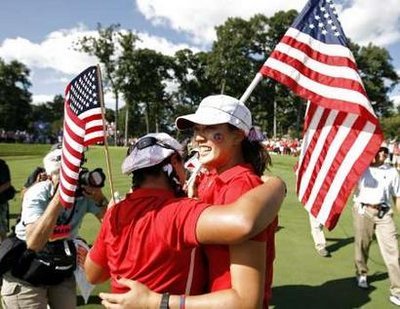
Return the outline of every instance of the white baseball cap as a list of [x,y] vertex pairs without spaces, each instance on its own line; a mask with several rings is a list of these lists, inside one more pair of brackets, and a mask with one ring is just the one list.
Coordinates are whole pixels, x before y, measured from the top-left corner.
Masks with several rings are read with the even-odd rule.
[[150,133],[138,139],[129,155],[124,160],[121,167],[123,174],[129,174],[134,171],[159,164],[164,160],[176,152],[181,153],[183,149],[182,145],[176,140],[166,133]]
[[196,124],[205,125],[212,125],[228,123],[244,131],[247,136],[252,126],[252,118],[250,110],[241,102],[237,99],[226,95],[211,95],[202,100],[195,113],[178,117],[175,123],[177,128],[180,130],[186,129],[192,127]]

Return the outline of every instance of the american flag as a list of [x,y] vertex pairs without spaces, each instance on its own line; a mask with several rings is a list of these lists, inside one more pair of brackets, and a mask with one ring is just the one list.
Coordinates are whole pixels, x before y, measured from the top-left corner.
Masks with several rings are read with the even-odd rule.
[[369,101],[353,56],[346,44],[346,38],[337,17],[337,13],[332,0],[310,0],[280,41],[259,72],[264,76],[269,76],[292,89],[295,93],[309,101],[305,119],[303,143],[297,170],[297,193],[306,210],[330,230],[334,228],[354,186],[363,172],[371,162],[383,139],[378,120]]
[[66,88],[65,92],[64,119],[62,153],[60,175],[60,196],[61,202],[64,207],[69,208],[73,205],[75,198],[75,194],[84,147],[99,142],[104,142],[104,136],[102,110],[100,103],[101,97],[101,84],[99,70],[98,66],[93,66],[86,69],[71,81]]

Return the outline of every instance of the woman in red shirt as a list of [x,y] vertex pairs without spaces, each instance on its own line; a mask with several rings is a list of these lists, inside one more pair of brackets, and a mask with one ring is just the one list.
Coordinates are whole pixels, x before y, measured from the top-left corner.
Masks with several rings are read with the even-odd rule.
[[[259,140],[251,140],[258,135],[253,132],[251,114],[247,107],[236,99],[225,95],[216,95],[205,98],[200,104],[196,113],[177,118],[176,125],[179,129],[193,128],[194,134],[193,138],[199,152],[199,161],[207,171],[198,178],[198,196],[201,201],[209,203],[227,204],[234,201],[246,192],[262,182],[260,176],[262,176],[266,167],[270,162],[269,155],[262,146]],[[232,246],[214,245],[205,246],[206,253],[209,264],[209,288],[211,292],[232,288],[237,292],[240,307],[258,307],[263,299],[263,307],[267,308],[271,296],[272,270],[275,253],[274,236],[277,223],[277,218],[265,231],[255,237],[241,244]]]

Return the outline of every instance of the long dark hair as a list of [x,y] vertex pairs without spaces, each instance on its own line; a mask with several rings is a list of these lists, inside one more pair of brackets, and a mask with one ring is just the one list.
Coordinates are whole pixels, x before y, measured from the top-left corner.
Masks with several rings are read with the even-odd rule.
[[[269,170],[269,167],[272,166],[272,161],[270,156],[268,152],[259,140],[251,140],[246,136],[241,143],[242,151],[245,162],[251,164],[255,173],[259,176],[263,176],[265,169]],[[229,123],[229,127],[233,130],[241,130],[230,124]]]
[[[171,159],[172,155],[167,158],[160,163],[156,165],[140,169],[132,172],[132,188],[135,189],[141,187],[145,181],[147,177],[153,176],[155,177],[159,176],[163,174],[167,177],[170,187],[173,191],[176,197],[186,196],[184,191],[174,168],[172,168]],[[172,171],[173,172],[169,173],[163,169],[166,165],[171,164]],[[177,153],[179,159],[181,159],[180,155]]]

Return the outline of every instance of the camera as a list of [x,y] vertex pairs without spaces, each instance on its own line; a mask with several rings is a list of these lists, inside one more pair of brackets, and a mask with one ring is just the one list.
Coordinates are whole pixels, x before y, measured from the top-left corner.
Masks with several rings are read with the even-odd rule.
[[106,176],[101,168],[97,168],[91,171],[90,171],[86,168],[81,168],[78,178],[78,186],[76,192],[76,196],[81,196],[83,192],[84,188],[83,190],[82,186],[100,187],[104,187],[104,184]]

